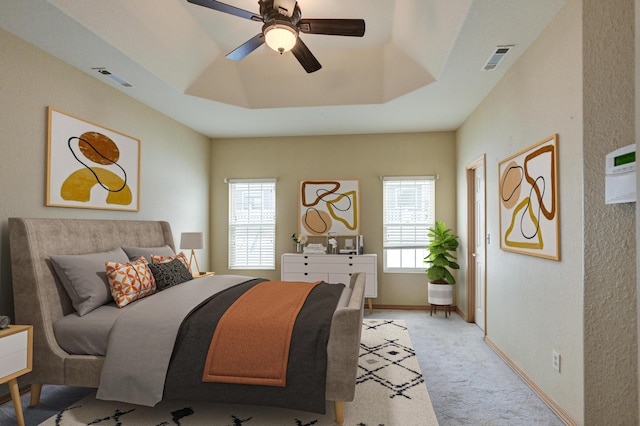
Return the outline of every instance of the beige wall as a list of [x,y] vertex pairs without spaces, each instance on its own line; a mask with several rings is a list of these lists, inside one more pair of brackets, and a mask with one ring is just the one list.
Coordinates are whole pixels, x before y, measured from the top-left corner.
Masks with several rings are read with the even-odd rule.
[[585,371],[584,384],[585,424],[593,425],[608,424],[614,419],[616,424],[638,424],[637,336],[636,221],[636,203],[605,205],[604,198],[603,168],[606,153],[635,141],[634,66],[634,0],[612,0],[605,3],[597,0],[583,0],[583,43],[584,113],[583,167],[584,171],[584,356]]
[[365,239],[365,252],[378,254],[378,270],[379,292],[374,304],[399,305],[426,305],[426,274],[382,274],[382,183],[379,176],[441,175],[436,185],[436,218],[446,222],[449,227],[456,229],[455,204],[455,141],[453,133],[424,133],[311,137],[267,138],[214,140],[211,158],[212,171],[211,190],[212,220],[211,229],[215,230],[212,247],[213,268],[219,273],[228,273],[227,227],[228,219],[228,190],[223,178],[277,178],[276,271],[233,271],[280,280],[280,255],[293,249],[290,234],[297,231],[297,181],[304,179],[359,179],[361,199],[361,233]]
[[[505,76],[494,90],[467,120],[457,133],[458,223],[464,241],[468,238],[466,227],[466,193],[465,166],[480,156],[486,153],[486,193],[487,231],[491,236],[491,243],[487,248],[487,321],[486,326],[487,336],[548,395],[578,422],[583,422],[583,337],[582,262],[583,240],[582,187],[582,107],[581,10],[580,1],[570,0],[568,4]],[[559,134],[559,206],[561,260],[555,261],[500,250],[499,240],[498,162],[555,133]],[[554,372],[551,365],[553,349],[561,353],[561,373]]]
[[[635,65],[635,88],[634,92],[635,100],[635,129],[636,135],[640,134],[640,44],[640,17],[640,0],[635,0],[635,26],[635,52],[634,57],[636,58]],[[637,208],[637,201],[636,203],[636,291],[636,308],[637,336],[640,336],[640,309],[637,308],[640,307],[640,250],[637,249],[637,241],[640,240],[640,226],[637,225],[640,221],[640,209]],[[636,190],[640,189],[640,173],[636,173]],[[639,399],[638,406],[638,418],[640,418],[640,390],[637,395]],[[637,351],[637,360],[639,367],[640,365],[640,351]],[[638,370],[638,383],[640,383],[640,368]]]
[[[0,247],[0,313],[13,315],[7,218],[12,216],[167,220],[172,224],[175,241],[179,244],[180,231],[208,230],[209,221],[208,206],[210,140],[201,135],[132,99],[115,89],[60,61],[0,29],[0,188],[0,224],[2,237]],[[124,212],[67,208],[45,207],[46,151],[46,106],[52,106],[58,109],[135,137],[141,139],[141,212]],[[208,254],[204,251],[200,256],[200,265],[206,267]]]

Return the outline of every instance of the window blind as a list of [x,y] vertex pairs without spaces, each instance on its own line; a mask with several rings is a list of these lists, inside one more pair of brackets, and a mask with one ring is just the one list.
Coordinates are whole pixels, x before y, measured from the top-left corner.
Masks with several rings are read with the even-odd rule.
[[384,267],[386,271],[403,270],[407,272],[418,271],[424,272],[424,265],[422,261],[426,253],[426,247],[428,243],[427,229],[435,225],[435,176],[408,176],[406,177],[383,177],[383,235]]
[[276,216],[275,199],[275,179],[234,179],[227,181],[229,188],[229,269],[275,269],[275,220]]

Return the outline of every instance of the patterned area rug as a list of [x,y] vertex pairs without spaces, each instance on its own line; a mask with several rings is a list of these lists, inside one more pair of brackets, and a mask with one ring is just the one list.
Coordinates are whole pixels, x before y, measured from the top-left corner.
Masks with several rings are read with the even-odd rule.
[[[406,325],[404,321],[364,319],[355,400],[345,403],[345,426],[429,426],[438,424],[415,354]],[[163,402],[152,408],[110,401],[101,401],[90,395],[45,421],[42,425],[49,426],[84,425],[135,426],[148,425],[167,426],[171,425],[258,426],[324,426],[335,425],[333,403],[327,403],[327,415],[267,407],[171,401]]]

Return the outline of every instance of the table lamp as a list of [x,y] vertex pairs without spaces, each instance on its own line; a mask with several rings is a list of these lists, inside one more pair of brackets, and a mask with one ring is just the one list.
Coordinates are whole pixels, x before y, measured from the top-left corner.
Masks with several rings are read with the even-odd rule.
[[190,249],[191,253],[189,259],[189,269],[192,273],[192,261],[195,261],[195,263],[198,274],[201,274],[195,253],[195,249],[204,249],[205,246],[204,241],[204,232],[184,232],[181,234],[181,238],[180,249]]

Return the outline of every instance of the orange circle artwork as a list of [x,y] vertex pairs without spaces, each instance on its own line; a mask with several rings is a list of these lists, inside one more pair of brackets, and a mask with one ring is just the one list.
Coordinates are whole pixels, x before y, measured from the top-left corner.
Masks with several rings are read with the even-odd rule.
[[108,137],[98,132],[87,132],[80,135],[79,148],[83,155],[90,160],[96,163],[104,165],[110,165],[118,161],[119,157],[119,150],[116,144]]
[[516,161],[511,161],[504,170],[501,177],[500,194],[500,198],[503,205],[508,209],[512,209],[519,200],[522,186],[523,176],[523,172],[522,167],[517,165]]
[[303,216],[302,220],[302,224],[305,230],[311,235],[323,235],[327,233],[332,227],[332,220],[330,216],[327,212],[315,209],[309,209]]

